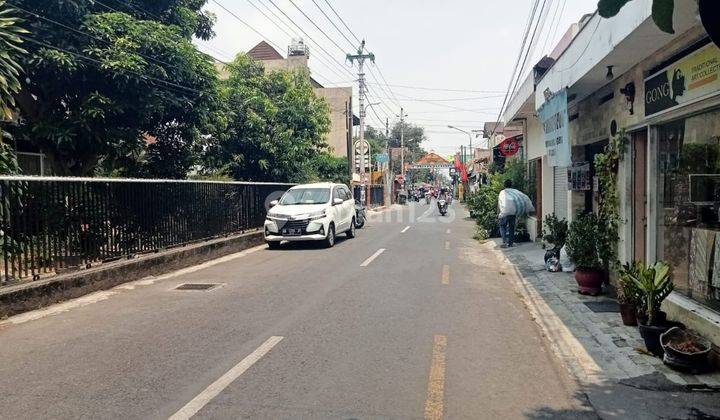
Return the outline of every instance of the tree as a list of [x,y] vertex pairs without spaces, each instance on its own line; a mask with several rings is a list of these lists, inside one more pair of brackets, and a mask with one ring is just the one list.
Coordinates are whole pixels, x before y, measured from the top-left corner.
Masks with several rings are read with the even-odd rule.
[[[90,0],[51,2],[43,0],[17,0],[18,7],[28,14],[32,36],[26,38],[29,53],[22,63],[28,75],[17,98],[23,121],[15,133],[35,145],[48,156],[55,172],[60,175],[92,175],[101,161],[105,169],[139,174],[156,172],[175,177],[184,177],[194,144],[209,124],[217,106],[217,75],[211,60],[195,48],[191,41],[193,35],[206,39],[212,36],[213,17],[201,10],[206,0],[140,0],[114,1],[111,6]],[[152,149],[161,147],[175,151],[175,161],[153,159]],[[148,159],[126,168],[121,165],[137,159]],[[154,146],[148,146],[148,139],[155,139]]]
[[[20,88],[20,82],[18,78],[22,69],[17,60],[18,56],[27,52],[21,47],[22,41],[21,34],[27,34],[26,30],[19,26],[20,19],[15,15],[15,11],[6,7],[4,0],[0,0],[0,108],[3,119],[8,120],[14,118],[15,108],[14,96]],[[17,173],[19,170],[15,153],[6,141],[10,135],[3,130],[0,134],[0,174],[8,174]]]
[[315,177],[310,179],[314,181],[323,181],[347,184],[348,186],[350,183],[350,177],[347,158],[343,157],[336,157],[327,152],[316,155],[312,162],[312,169]]
[[[654,21],[658,28],[667,33],[675,33],[673,26],[674,0],[653,0],[652,11],[652,16]],[[604,18],[610,18],[617,15],[624,6],[632,0],[599,0],[598,5],[598,13]]]
[[228,67],[230,77],[221,85],[226,104],[227,128],[208,151],[208,169],[225,168],[236,180],[257,181],[303,182],[314,176],[312,162],[318,154],[328,151],[324,138],[330,129],[329,108],[324,100],[315,96],[306,71],[275,71],[266,75],[263,66],[245,55],[239,55]]

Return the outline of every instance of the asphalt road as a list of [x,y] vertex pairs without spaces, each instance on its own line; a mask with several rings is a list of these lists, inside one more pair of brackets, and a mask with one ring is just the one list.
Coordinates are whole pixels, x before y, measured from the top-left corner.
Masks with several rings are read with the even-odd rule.
[[[449,217],[438,220],[435,209],[422,203],[378,213],[353,240],[340,240],[332,250],[310,245],[286,246],[276,251],[260,248],[173,275],[137,282],[60,306],[10,319],[0,327],[0,418],[15,419],[60,418],[125,419],[184,418],[337,419],[400,418],[497,419],[542,417],[551,413],[573,417],[585,412],[573,381],[551,354],[530,315],[498,266],[493,253],[480,248],[471,237],[475,226],[458,206]],[[223,286],[207,291],[178,291],[176,285],[198,282],[219,283]]]

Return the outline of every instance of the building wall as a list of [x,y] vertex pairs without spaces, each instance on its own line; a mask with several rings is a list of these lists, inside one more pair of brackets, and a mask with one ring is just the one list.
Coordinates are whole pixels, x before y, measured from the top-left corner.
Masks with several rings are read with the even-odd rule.
[[344,88],[320,88],[314,89],[316,95],[325,99],[330,107],[330,111],[331,129],[327,136],[326,140],[328,144],[332,149],[332,153],[336,156],[343,157],[349,156],[348,141],[350,134],[351,120],[352,116],[350,111],[352,98],[352,88],[348,87]]

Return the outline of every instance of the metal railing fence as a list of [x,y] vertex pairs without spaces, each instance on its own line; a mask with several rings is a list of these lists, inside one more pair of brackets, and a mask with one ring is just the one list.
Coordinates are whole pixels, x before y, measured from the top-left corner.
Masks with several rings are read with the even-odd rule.
[[93,263],[113,260],[137,254],[150,252],[255,229],[262,227],[269,201],[277,198],[292,185],[233,182],[80,178],[0,176],[0,248],[3,266],[0,270],[0,285],[13,283],[25,279],[37,279],[43,273],[57,272],[70,267],[88,267]]

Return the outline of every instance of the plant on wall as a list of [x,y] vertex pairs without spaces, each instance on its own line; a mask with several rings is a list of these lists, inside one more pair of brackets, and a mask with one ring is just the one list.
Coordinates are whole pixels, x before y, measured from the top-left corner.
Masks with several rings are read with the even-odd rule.
[[603,153],[596,155],[595,160],[596,171],[600,185],[598,219],[599,219],[598,246],[600,257],[606,269],[614,268],[619,265],[618,256],[619,228],[622,221],[619,208],[620,202],[618,190],[618,171],[626,151],[628,140],[625,130],[621,130],[615,137],[611,138]]

